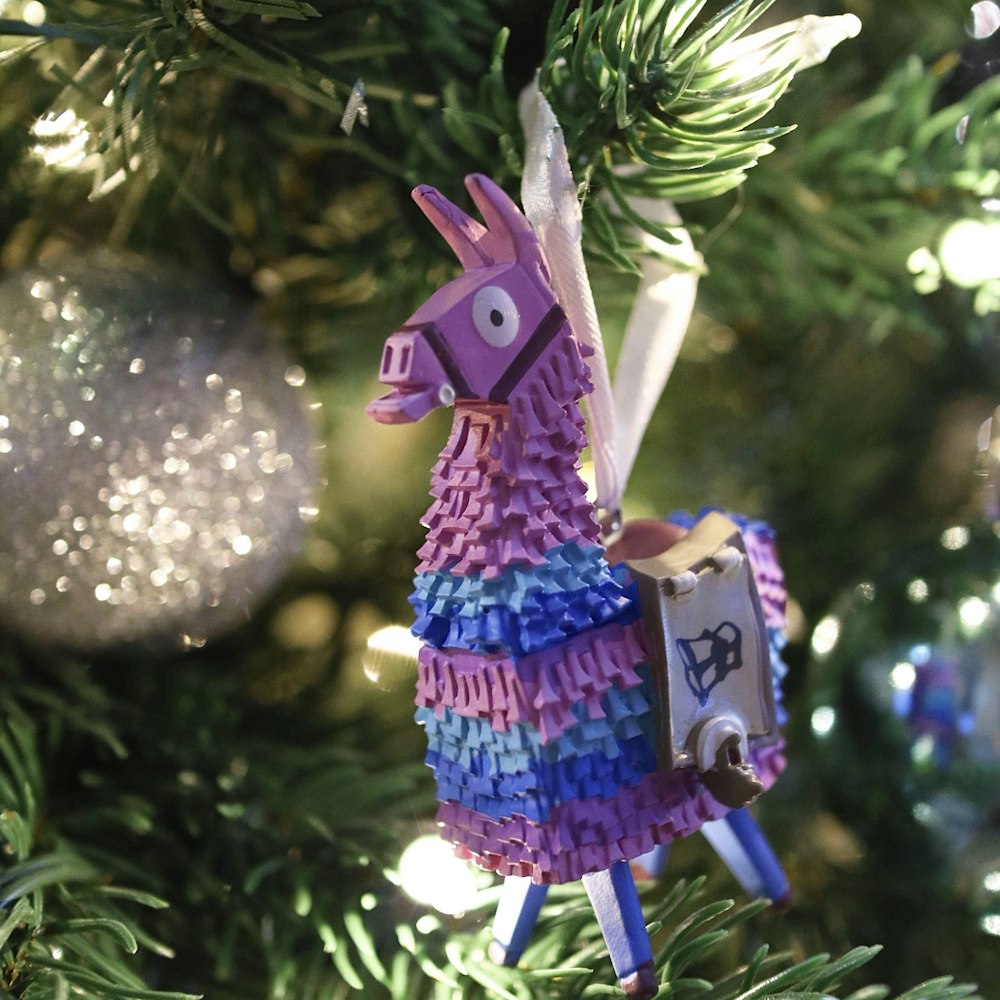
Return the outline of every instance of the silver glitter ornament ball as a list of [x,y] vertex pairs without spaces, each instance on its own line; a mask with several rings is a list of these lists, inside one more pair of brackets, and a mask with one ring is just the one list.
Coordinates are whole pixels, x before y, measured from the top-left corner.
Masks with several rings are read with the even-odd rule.
[[147,260],[103,253],[13,274],[0,284],[0,621],[30,638],[91,653],[135,643],[166,651],[200,643],[244,620],[298,551],[314,501],[317,440],[304,397],[304,377],[246,312],[224,294]]

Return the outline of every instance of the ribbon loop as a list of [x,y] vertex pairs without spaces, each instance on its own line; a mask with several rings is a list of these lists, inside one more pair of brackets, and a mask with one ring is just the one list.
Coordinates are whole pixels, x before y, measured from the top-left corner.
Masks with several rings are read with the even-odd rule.
[[681,242],[676,246],[663,245],[673,262],[656,253],[658,240],[643,234],[650,253],[644,256],[640,284],[622,343],[613,389],[597,313],[582,251],[582,211],[561,128],[536,80],[523,91],[518,107],[527,142],[521,195],[524,211],[540,239],[550,267],[553,286],[578,339],[594,351],[590,362],[594,391],[587,401],[591,449],[595,468],[597,507],[620,519],[622,499],[641,441],[676,359],[693,310],[702,262],[670,201],[633,198],[631,206],[647,218],[675,227]]
[[587,404],[590,429],[590,442],[595,468],[598,506],[611,511],[620,499],[625,486],[617,480],[617,463],[614,455],[616,431],[611,385],[599,322],[582,251],[582,212],[561,128],[549,103],[541,93],[536,80],[523,91],[519,101],[519,112],[526,139],[526,151],[521,193],[524,212],[538,235],[550,267],[553,287],[577,338],[594,352],[589,361],[594,390]]

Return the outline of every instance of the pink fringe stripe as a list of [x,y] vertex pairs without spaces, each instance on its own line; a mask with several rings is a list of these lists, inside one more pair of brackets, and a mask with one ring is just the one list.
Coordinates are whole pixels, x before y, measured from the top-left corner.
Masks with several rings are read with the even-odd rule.
[[514,660],[499,654],[483,655],[456,649],[440,650],[427,645],[420,649],[416,701],[417,706],[434,708],[440,718],[446,706],[461,716],[487,718],[495,731],[507,732],[512,724],[525,723],[537,727],[543,745],[557,740],[578,721],[570,709],[573,704],[584,703],[589,719],[604,718],[601,699],[613,685],[625,691],[642,683],[634,667],[646,658],[637,633],[637,625],[612,624],[575,635],[562,644]]
[[[706,822],[724,817],[731,809],[718,803],[703,786],[694,768],[651,773],[635,786],[623,789],[612,799],[574,799],[555,806],[547,823],[537,825],[518,815],[498,822],[452,802],[440,803],[437,816],[442,836],[455,844],[456,854],[500,875],[528,876],[537,883],[559,883],[579,880],[584,873],[603,870],[618,860],[629,861],[660,845],[694,833]],[[767,790],[785,767],[782,743],[752,752],[751,757]]]

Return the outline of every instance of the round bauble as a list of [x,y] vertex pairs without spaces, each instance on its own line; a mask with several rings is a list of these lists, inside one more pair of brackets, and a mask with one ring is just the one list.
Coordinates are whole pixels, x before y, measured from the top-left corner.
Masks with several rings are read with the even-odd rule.
[[244,620],[298,552],[314,502],[317,445],[302,386],[305,378],[246,311],[223,293],[157,262],[100,252],[31,268],[0,281],[0,599],[0,620],[31,639],[92,653],[134,643],[165,651],[200,643]]

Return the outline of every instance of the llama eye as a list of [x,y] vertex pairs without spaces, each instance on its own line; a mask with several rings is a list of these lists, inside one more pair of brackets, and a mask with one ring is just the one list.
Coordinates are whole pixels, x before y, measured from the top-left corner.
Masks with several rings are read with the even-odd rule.
[[511,296],[503,289],[497,286],[487,286],[480,289],[474,297],[472,309],[472,318],[477,331],[487,344],[496,347],[508,346],[517,336],[519,328],[519,312]]

